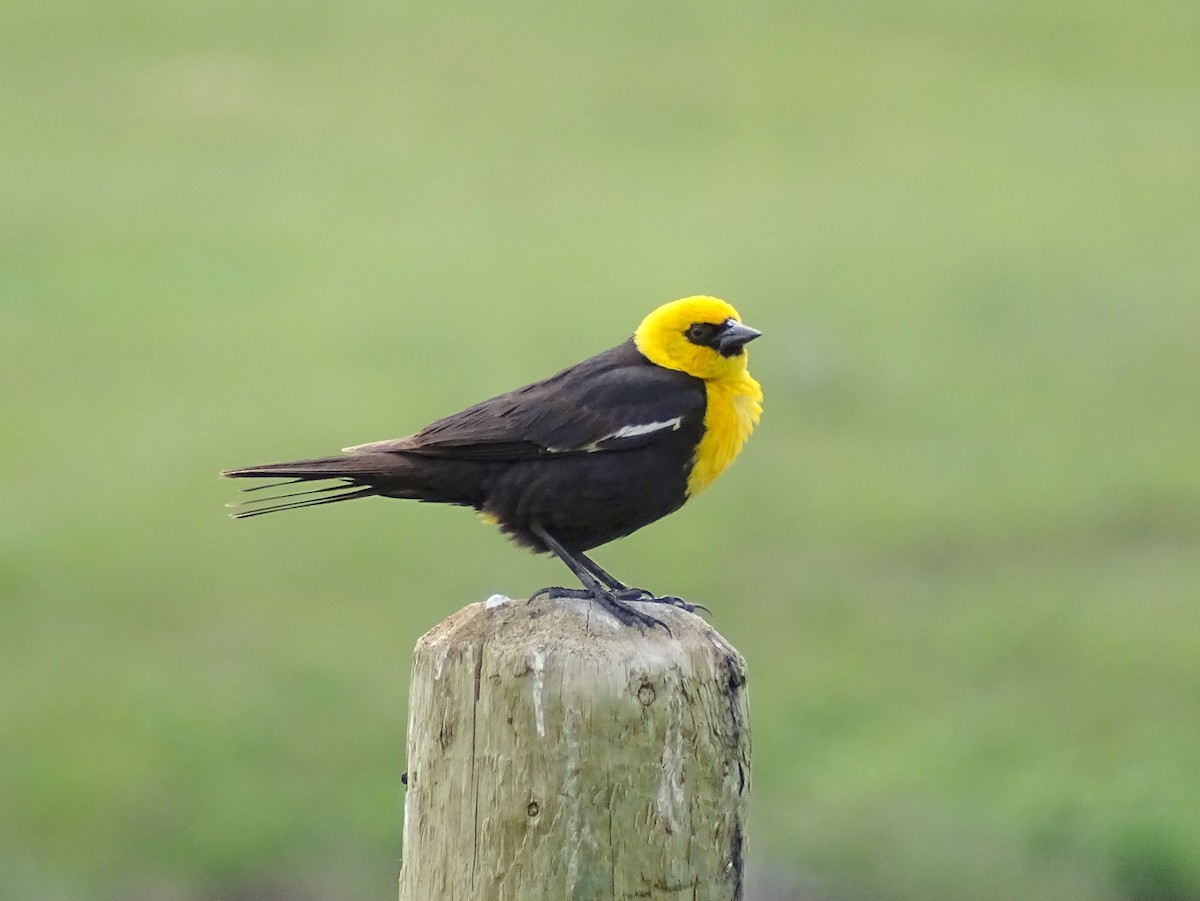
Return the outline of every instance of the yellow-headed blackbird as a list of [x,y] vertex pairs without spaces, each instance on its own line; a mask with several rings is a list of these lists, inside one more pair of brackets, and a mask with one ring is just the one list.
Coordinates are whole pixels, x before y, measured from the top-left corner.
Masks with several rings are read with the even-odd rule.
[[587,590],[550,589],[554,594],[594,598],[624,623],[659,624],[630,603],[665,602],[691,609],[685,602],[624,585],[583,553],[628,534],[672,512],[710,484],[734,460],[761,415],[762,390],[748,372],[745,345],[761,333],[745,325],[732,305],[714,297],[696,296],[669,303],[648,314],[631,339],[541,381],[504,394],[437,421],[411,436],[345,448],[343,455],[227,470],[225,477],[286,478],[296,481],[340,480],[337,485],[247,502],[237,518],[370,496],[380,496],[473,507],[520,544],[538,553],[553,552],[571,569]]

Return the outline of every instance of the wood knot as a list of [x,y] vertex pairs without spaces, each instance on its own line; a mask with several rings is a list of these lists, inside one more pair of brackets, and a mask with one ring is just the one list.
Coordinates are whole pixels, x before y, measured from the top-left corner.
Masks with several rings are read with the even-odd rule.
[[648,681],[643,681],[637,692],[638,701],[645,707],[650,707],[656,699],[656,692],[653,685]]
[[535,799],[529,802],[527,809],[527,815],[531,818],[536,817],[540,811],[539,806]]

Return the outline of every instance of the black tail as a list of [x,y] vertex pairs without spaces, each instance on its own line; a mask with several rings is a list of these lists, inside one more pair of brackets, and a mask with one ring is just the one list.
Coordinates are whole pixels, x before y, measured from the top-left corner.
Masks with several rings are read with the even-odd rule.
[[[381,494],[379,482],[395,477],[402,466],[396,455],[368,453],[277,463],[223,471],[222,475],[229,478],[260,478],[283,479],[287,481],[252,487],[245,490],[251,492],[311,481],[338,480],[338,484],[282,494],[261,497],[226,505],[237,510],[231,514],[235,518],[246,518],[280,511],[321,505]],[[305,498],[301,500],[286,500],[290,498]]]

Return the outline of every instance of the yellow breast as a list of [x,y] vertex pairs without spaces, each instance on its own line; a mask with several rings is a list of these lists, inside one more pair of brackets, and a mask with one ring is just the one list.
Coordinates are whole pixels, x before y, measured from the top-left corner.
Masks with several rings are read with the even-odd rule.
[[688,478],[687,493],[690,498],[708,487],[735,459],[761,416],[763,395],[760,384],[743,370],[736,378],[706,381],[707,406],[704,423],[705,429],[703,437],[697,447],[693,468]]

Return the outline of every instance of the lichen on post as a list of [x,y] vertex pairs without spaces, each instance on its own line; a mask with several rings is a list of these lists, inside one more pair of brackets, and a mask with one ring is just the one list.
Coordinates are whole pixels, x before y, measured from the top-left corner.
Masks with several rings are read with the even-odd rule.
[[744,661],[734,648],[699,616],[664,605],[652,609],[672,630],[624,627],[588,600],[540,600],[531,604],[496,597],[460,610],[419,639],[414,655],[409,710],[407,785],[400,901],[616,901],[623,899],[741,900],[750,752]]

